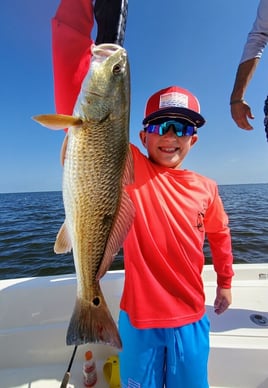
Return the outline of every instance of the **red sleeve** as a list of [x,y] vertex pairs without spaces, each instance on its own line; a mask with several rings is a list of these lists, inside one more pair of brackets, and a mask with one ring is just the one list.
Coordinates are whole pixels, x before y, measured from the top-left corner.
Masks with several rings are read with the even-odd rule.
[[64,114],[72,114],[75,103],[80,90],[81,84],[88,70],[91,56],[90,48],[93,42],[90,36],[94,23],[93,6],[91,1],[87,0],[61,0],[55,16],[52,20],[52,51],[54,79],[54,89],[56,112]]
[[231,288],[231,284],[234,273],[232,267],[233,262],[232,247],[231,240],[230,231],[228,227],[219,232],[215,233],[207,233],[207,236],[209,243],[211,251],[213,262],[214,267],[217,274],[217,283],[219,287],[224,288]]
[[210,247],[214,267],[217,274],[217,284],[222,288],[230,288],[232,279],[234,273],[232,267],[233,261],[232,246],[230,230],[228,226],[228,217],[224,209],[222,201],[219,195],[217,186],[215,186],[214,199],[207,210],[204,221],[206,233]]

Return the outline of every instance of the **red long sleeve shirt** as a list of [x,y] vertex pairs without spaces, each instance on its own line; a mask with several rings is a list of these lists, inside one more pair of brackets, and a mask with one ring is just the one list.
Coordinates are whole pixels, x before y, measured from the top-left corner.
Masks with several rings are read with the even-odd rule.
[[126,188],[136,208],[136,214],[133,225],[124,244],[125,282],[123,294],[120,307],[127,312],[133,325],[138,328],[169,327],[176,327],[197,321],[202,317],[205,311],[205,298],[201,274],[204,263],[203,246],[206,233],[211,249],[219,287],[230,288],[233,274],[232,267],[233,258],[232,253],[230,232],[228,226],[228,219],[219,196],[217,186],[215,182],[192,171],[168,169],[157,165],[148,160],[136,147],[132,146],[132,150],[134,161],[135,183]]

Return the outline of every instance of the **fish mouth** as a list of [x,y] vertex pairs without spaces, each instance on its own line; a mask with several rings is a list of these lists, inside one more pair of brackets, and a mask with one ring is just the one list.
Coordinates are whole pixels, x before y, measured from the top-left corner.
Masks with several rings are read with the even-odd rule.
[[114,54],[118,51],[126,52],[125,51],[125,49],[118,45],[114,44],[111,44],[107,43],[109,44],[92,45],[91,47],[92,55],[95,59],[98,62],[102,62]]
[[117,51],[120,50],[126,51],[120,46],[115,44],[109,43],[105,43],[104,44],[96,45],[94,43],[91,47],[91,49],[93,56],[98,57],[107,57],[111,55]]

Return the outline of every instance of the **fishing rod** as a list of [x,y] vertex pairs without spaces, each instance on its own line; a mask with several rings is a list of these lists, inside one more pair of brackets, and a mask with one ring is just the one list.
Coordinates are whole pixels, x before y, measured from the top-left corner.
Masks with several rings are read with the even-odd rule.
[[68,367],[67,371],[66,371],[61,383],[60,388],[67,388],[67,386],[69,382],[70,376],[71,376],[70,372],[74,359],[77,349],[78,345],[77,344],[74,348]]
[[121,5],[120,15],[118,25],[117,32],[117,36],[116,43],[122,46],[123,46],[125,35],[126,25],[127,21],[128,9],[128,0],[122,0]]

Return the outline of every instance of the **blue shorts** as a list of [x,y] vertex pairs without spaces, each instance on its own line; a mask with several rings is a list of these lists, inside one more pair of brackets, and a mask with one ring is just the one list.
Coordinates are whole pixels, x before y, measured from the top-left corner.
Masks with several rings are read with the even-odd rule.
[[123,350],[119,353],[120,363],[120,375],[122,388],[167,388],[209,388],[208,382],[207,369],[209,351],[209,331],[210,325],[206,314],[200,321],[177,328],[155,329],[137,329],[131,325],[127,313],[120,311],[119,322],[119,329],[123,345]]

